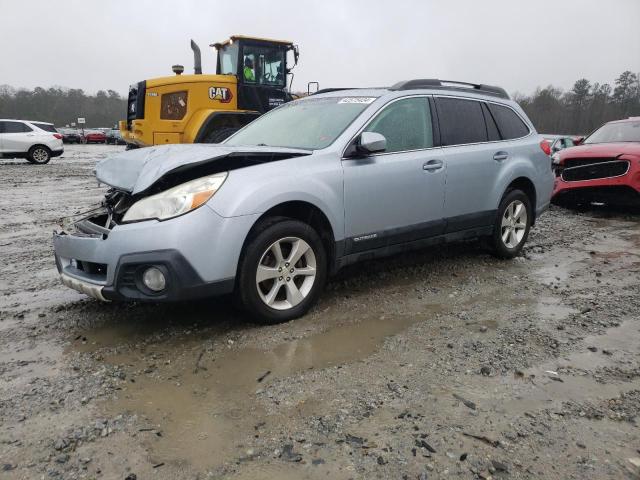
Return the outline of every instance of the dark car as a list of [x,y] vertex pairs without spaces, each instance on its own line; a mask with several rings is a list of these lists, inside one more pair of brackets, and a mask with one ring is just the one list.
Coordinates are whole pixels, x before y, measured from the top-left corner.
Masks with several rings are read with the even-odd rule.
[[72,144],[76,144],[83,143],[83,136],[78,130],[66,128],[61,128],[57,130],[63,137],[63,143]]
[[125,145],[126,143],[122,137],[121,132],[117,129],[112,129],[106,132],[106,144],[121,145]]
[[103,132],[99,131],[91,131],[86,133],[85,134],[85,141],[87,144],[92,143],[102,143],[102,144],[106,143],[106,136]]
[[631,117],[627,119],[609,122],[596,130],[576,146],[562,150],[554,156],[553,163],[556,176],[553,195],[554,201],[562,203],[587,203],[598,202],[614,205],[640,205],[640,117]]

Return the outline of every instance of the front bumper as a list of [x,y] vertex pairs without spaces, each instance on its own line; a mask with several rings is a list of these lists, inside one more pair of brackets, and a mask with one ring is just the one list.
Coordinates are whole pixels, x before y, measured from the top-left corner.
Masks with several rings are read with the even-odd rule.
[[[56,264],[64,284],[90,296],[102,300],[171,301],[205,297],[229,293],[233,288],[237,265],[243,242],[258,214],[224,219],[206,205],[185,215],[161,222],[155,220],[119,225],[106,234],[80,234],[54,233],[53,239]],[[153,292],[145,287],[141,280],[143,271],[150,266],[158,268],[163,272],[167,280],[167,287],[162,292]]]
[[[606,162],[613,164],[628,161],[628,167],[623,174],[615,174],[618,172],[613,172],[612,176],[602,176],[599,178],[569,181],[563,178],[564,174],[558,174],[555,179],[554,188],[552,197],[560,196],[574,192],[582,191],[587,192],[594,191],[600,188],[617,187],[615,188],[630,190],[640,194],[640,162],[636,159],[627,159],[622,157],[612,162]],[[585,169],[590,168],[586,164],[578,168]]]

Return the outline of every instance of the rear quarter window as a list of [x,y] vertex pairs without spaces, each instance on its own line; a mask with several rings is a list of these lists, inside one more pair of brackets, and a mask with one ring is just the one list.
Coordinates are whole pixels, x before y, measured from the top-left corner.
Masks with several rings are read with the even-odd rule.
[[520,138],[525,136],[529,133],[529,129],[519,116],[510,108],[495,104],[489,103],[488,106],[500,132],[503,139],[506,140]]
[[482,107],[480,101],[453,98],[439,97],[436,101],[440,126],[442,145],[460,145],[473,143],[486,142],[488,138]]
[[41,129],[48,132],[57,133],[57,131],[54,125],[44,123],[40,123],[32,122],[32,124]]

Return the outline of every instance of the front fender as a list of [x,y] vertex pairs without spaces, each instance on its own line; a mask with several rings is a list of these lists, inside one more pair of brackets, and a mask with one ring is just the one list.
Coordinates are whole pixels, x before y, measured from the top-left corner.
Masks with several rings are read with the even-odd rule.
[[289,159],[237,170],[232,170],[221,189],[208,204],[219,215],[226,217],[261,214],[280,204],[295,201],[307,202],[321,210],[330,222],[336,240],[344,239],[344,219],[342,170],[338,159],[330,156],[309,156]]

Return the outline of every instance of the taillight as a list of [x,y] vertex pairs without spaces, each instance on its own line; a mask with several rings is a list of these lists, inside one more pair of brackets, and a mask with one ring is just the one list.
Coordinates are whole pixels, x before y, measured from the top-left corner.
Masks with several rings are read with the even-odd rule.
[[61,139],[64,137],[61,134],[57,133],[53,134],[53,136],[57,139]]
[[540,147],[542,150],[546,155],[550,155],[551,153],[551,146],[547,139],[543,139],[540,143]]

